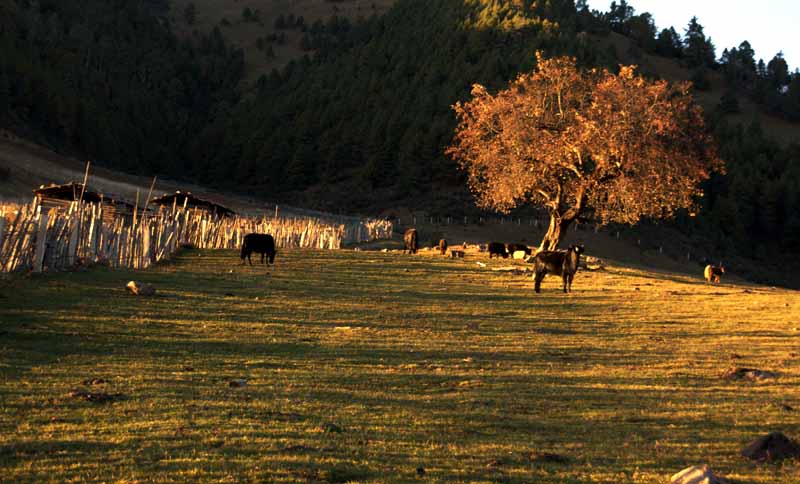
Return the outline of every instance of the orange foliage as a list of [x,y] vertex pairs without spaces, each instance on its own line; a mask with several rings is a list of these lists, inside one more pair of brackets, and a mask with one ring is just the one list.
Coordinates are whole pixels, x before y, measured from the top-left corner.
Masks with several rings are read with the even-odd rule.
[[613,222],[634,223],[644,216],[659,218],[672,216],[679,208],[693,208],[700,193],[697,185],[708,177],[711,171],[724,169],[705,127],[701,108],[694,103],[687,83],[671,85],[665,81],[651,81],[637,75],[633,66],[622,66],[618,75],[600,69],[578,70],[572,57],[545,59],[537,52],[538,71],[517,76],[508,88],[493,95],[480,85],[473,86],[471,101],[454,105],[459,121],[453,144],[446,150],[469,175],[469,182],[480,206],[505,212],[521,204],[530,203],[547,208],[551,215],[551,223],[563,227],[580,217],[590,216],[601,223]]

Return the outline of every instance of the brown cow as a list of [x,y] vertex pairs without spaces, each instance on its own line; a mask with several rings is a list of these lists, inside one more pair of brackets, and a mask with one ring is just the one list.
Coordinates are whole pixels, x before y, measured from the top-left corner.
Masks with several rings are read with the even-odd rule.
[[721,275],[725,273],[725,268],[721,265],[719,266],[707,265],[704,270],[704,277],[708,283],[720,283]]
[[418,241],[418,234],[416,229],[412,228],[407,230],[404,234],[404,249],[403,253],[406,253],[406,251],[411,254],[415,254],[419,248]]

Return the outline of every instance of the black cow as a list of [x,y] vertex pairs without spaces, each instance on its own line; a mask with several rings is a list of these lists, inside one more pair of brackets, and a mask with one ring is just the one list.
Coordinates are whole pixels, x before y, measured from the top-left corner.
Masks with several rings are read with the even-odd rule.
[[513,255],[515,253],[513,252],[521,251],[525,252],[526,255],[531,255],[532,251],[529,247],[523,244],[507,244],[506,248],[508,253]]
[[415,254],[419,248],[418,241],[418,234],[416,229],[412,228],[407,230],[404,234],[404,248],[403,253],[406,253],[406,251],[411,254]]
[[571,285],[575,274],[578,268],[580,255],[586,250],[581,244],[577,246],[571,246],[565,251],[544,251],[540,252],[533,258],[534,270],[535,292],[539,293],[542,280],[549,273],[562,276],[563,287],[563,291],[568,294],[571,290]]
[[493,255],[500,256],[505,259],[508,258],[509,254],[506,249],[506,244],[499,242],[492,242],[488,244],[489,259],[491,259]]
[[438,247],[440,251],[441,255],[445,255],[448,247],[448,242],[444,239],[440,239],[438,246]]
[[253,252],[261,254],[261,263],[265,264],[265,255],[269,264],[274,264],[274,261],[276,253],[274,238],[268,234],[262,234],[252,233],[245,236],[241,250],[241,258],[243,262],[246,257],[251,266],[252,262],[250,257]]

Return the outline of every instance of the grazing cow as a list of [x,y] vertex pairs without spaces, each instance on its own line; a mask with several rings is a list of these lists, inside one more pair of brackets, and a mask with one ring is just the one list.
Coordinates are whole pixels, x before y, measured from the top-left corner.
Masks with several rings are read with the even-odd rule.
[[508,258],[508,253],[506,249],[506,245],[504,243],[496,242],[492,242],[488,244],[489,259],[491,259],[493,255],[500,256],[505,259]]
[[440,239],[438,246],[441,255],[446,255],[447,247],[448,249],[448,244],[446,240],[444,239]]
[[514,254],[514,252],[523,251],[528,257],[532,253],[531,249],[527,246],[523,244],[507,244],[506,247],[508,254]]
[[720,283],[721,275],[725,273],[725,269],[723,265],[717,266],[707,265],[704,270],[704,277],[708,283]]
[[574,276],[578,268],[580,255],[585,251],[582,245],[571,246],[565,251],[542,251],[533,257],[534,269],[535,292],[539,293],[542,280],[549,273],[562,276],[563,287],[563,291],[568,294],[571,290],[571,286]]
[[252,262],[250,257],[253,252],[261,254],[261,263],[265,264],[265,255],[267,259],[267,264],[274,264],[275,255],[276,255],[275,243],[273,237],[268,234],[262,234],[252,233],[245,236],[241,250],[241,258],[244,264],[244,260],[246,257],[251,266]]
[[412,228],[407,230],[404,234],[404,255],[407,251],[411,254],[415,254],[419,248],[418,241],[418,234],[416,229]]

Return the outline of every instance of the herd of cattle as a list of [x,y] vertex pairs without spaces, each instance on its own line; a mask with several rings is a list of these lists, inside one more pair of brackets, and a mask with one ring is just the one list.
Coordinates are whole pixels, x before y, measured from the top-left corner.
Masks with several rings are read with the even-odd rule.
[[[511,255],[515,258],[527,258],[527,262],[534,264],[534,288],[536,293],[541,292],[541,283],[547,274],[561,276],[563,292],[567,293],[571,292],[572,282],[579,266],[581,255],[585,250],[583,245],[569,246],[566,250],[548,251],[539,251],[532,255],[533,251],[527,246],[523,244],[506,244],[498,242],[490,242],[487,247],[489,258],[498,257],[507,258]],[[251,253],[261,254],[261,264],[274,264],[276,253],[274,238],[268,234],[261,234],[251,233],[244,237],[241,252],[242,261],[247,260],[252,266]],[[405,231],[403,253],[415,254],[419,249],[419,236],[416,229],[411,228]],[[725,273],[725,269],[721,264],[717,266],[709,265],[705,267],[704,277],[708,283],[719,283],[721,275]],[[437,247],[441,254],[445,255],[449,246],[445,239],[441,239]]]
[[[572,282],[579,266],[580,256],[585,250],[582,245],[571,246],[562,251],[538,251],[534,256],[531,248],[523,244],[506,244],[499,242],[490,242],[487,247],[489,258],[498,257],[507,258],[511,256],[518,258],[523,258],[527,257],[527,261],[534,264],[534,272],[535,292],[541,292],[541,283],[547,274],[561,276],[563,291],[568,294],[571,290]],[[404,253],[415,254],[419,249],[419,236],[416,229],[410,228],[404,234]],[[438,246],[441,254],[445,256],[448,246],[446,239],[440,239]]]

